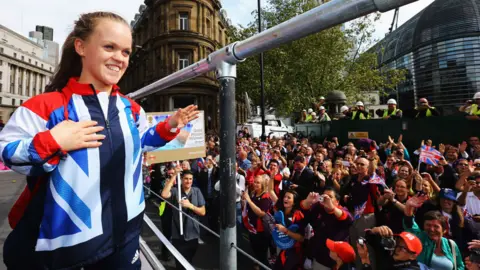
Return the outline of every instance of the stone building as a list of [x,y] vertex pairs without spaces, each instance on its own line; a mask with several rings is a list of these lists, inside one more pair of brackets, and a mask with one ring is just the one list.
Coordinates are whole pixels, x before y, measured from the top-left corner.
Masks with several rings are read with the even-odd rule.
[[[130,64],[120,84],[122,91],[129,93],[188,66],[195,62],[207,57],[212,52],[230,43],[228,31],[229,23],[225,12],[221,10],[221,3],[217,0],[199,0],[195,1],[187,0],[180,1],[162,0],[146,0],[144,5],[140,7],[139,12],[131,23],[135,43]],[[200,109],[205,111],[206,130],[216,130],[219,126],[219,102],[218,98],[219,86],[213,71],[207,74],[174,86],[142,99],[140,103],[146,111],[171,111],[193,103],[198,105]],[[246,118],[246,108],[242,103],[237,104],[237,122],[244,122]]]
[[32,97],[41,93],[50,80],[56,67],[57,63],[48,58],[47,49],[42,43],[38,43],[43,39],[29,39],[0,24],[0,120],[7,122],[12,112],[25,101]]

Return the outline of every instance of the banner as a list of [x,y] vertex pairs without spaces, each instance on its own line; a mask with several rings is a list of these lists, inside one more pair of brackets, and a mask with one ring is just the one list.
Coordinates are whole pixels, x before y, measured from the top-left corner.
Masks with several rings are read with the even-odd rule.
[[368,139],[369,137],[368,132],[348,132],[348,139]]
[[[205,135],[204,116],[204,112],[200,111],[199,117],[189,123],[189,124],[182,128],[180,132],[175,139],[171,141],[164,146],[156,149],[147,153],[148,163],[150,164],[168,162],[182,160],[194,159],[206,156]],[[157,123],[165,121],[169,116],[173,115],[173,112],[158,112],[154,113],[147,113],[147,119],[149,127],[154,127]]]

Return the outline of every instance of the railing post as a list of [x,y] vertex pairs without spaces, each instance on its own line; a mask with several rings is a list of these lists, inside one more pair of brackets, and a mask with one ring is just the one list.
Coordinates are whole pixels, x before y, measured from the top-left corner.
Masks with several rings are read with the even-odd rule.
[[220,84],[220,160],[220,237],[220,270],[237,270],[237,254],[232,245],[236,245],[236,200],[237,196],[236,191],[236,150],[235,146],[236,130],[235,91],[236,69],[236,65],[223,61],[217,66],[216,74]]

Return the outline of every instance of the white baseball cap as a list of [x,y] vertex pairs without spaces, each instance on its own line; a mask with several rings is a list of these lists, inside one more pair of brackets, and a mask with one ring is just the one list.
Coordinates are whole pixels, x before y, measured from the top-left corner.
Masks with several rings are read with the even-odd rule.
[[356,104],[356,106],[364,106],[363,102],[362,101],[358,101]]

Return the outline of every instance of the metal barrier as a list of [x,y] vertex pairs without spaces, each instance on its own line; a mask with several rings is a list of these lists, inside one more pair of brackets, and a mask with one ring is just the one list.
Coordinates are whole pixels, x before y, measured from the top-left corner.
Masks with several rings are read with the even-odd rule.
[[[183,215],[190,219],[204,229],[213,235],[220,239],[221,237],[220,235],[209,228],[193,217],[192,217],[184,212],[178,207],[173,204],[156,193],[149,188],[144,186],[144,189],[148,190],[149,193],[152,194],[163,201]],[[162,234],[151,220],[145,214],[144,219],[148,225],[154,232],[158,236],[162,243],[168,242],[167,245],[171,245],[167,238]],[[268,267],[234,244],[232,242],[230,247],[235,249],[250,259],[258,264],[263,268],[267,270],[272,270]],[[177,250],[176,253],[172,253],[176,258],[175,254],[179,252]],[[166,247],[170,250],[169,246]],[[181,254],[179,256],[183,257]],[[170,247],[174,248],[173,246]]]
[[220,119],[221,127],[220,134],[221,154],[220,170],[221,186],[220,204],[225,210],[220,212],[221,227],[220,240],[220,269],[236,269],[236,252],[232,246],[236,246],[236,236],[235,199],[236,195],[235,180],[235,136],[236,132],[235,125],[235,92],[236,64],[247,58],[290,42],[377,11],[385,12],[413,2],[418,0],[333,0],[242,41],[236,42],[214,52],[204,59],[136,91],[130,94],[131,98],[138,99],[162,90],[211,71],[215,71],[220,83]]
[[146,242],[141,238],[140,239],[140,244],[141,256],[145,258],[146,262],[148,262],[148,266],[145,266],[145,261],[142,260],[142,270],[146,270],[145,268],[149,267],[150,269],[155,270],[165,270],[165,269],[154,253],[148,246]]

